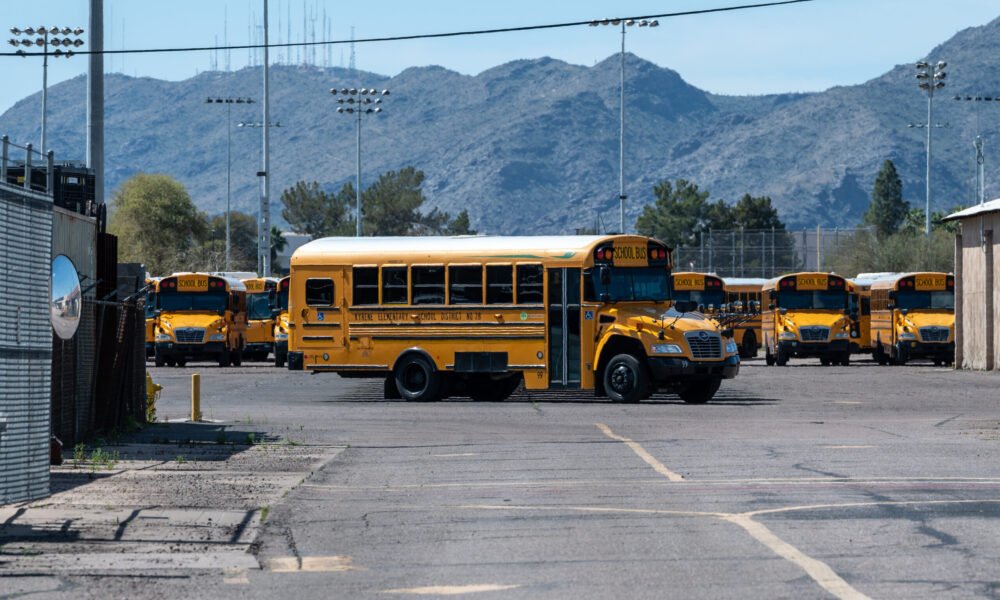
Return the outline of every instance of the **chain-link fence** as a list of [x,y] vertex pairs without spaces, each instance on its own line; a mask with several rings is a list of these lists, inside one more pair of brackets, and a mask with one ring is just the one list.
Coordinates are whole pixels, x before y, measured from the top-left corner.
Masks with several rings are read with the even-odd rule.
[[705,230],[699,233],[697,244],[676,247],[674,253],[675,271],[711,272],[726,277],[769,278],[796,271],[829,271],[831,259],[845,249],[859,229],[817,229],[785,230],[773,228],[766,229]]

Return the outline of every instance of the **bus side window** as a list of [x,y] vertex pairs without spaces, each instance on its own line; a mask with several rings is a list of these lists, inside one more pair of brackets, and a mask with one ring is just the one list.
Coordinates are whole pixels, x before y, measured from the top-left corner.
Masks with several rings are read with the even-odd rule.
[[487,304],[512,304],[514,300],[513,297],[513,282],[512,267],[509,265],[487,265],[486,271],[487,289]]
[[403,266],[395,267],[382,267],[382,304],[406,304],[408,289],[407,267]]
[[377,267],[354,267],[353,272],[353,305],[374,305],[378,304],[378,271]]
[[444,266],[413,266],[412,271],[412,281],[413,285],[412,300],[413,305],[424,304],[444,304],[445,296]]
[[543,271],[541,265],[517,265],[516,269],[517,273],[517,304],[539,304],[543,303]]
[[322,278],[308,278],[305,284],[305,301],[307,306],[332,306],[334,297],[334,283],[332,279]]
[[[483,304],[483,285],[482,278],[483,272],[481,266],[450,266],[449,271],[449,304]],[[508,277],[511,269],[507,267]]]

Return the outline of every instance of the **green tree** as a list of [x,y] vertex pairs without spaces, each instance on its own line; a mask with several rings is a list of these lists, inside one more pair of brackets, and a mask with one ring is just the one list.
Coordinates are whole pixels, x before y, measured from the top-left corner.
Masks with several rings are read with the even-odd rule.
[[446,235],[474,235],[478,232],[471,228],[469,216],[467,210],[463,209],[454,219],[449,222],[445,231]]
[[[257,222],[255,217],[238,211],[230,211],[230,271],[256,271],[257,243]],[[208,222],[208,232],[194,266],[197,270],[216,271],[225,270],[225,247],[226,217],[224,213],[213,217]]]
[[278,253],[286,249],[287,247],[287,239],[283,236],[283,232],[275,226],[271,225],[270,246],[270,259],[273,271],[277,272],[277,261]]
[[124,182],[112,198],[109,231],[118,237],[119,260],[123,262],[143,262],[150,273],[160,275],[190,268],[192,259],[196,258],[208,229],[206,219],[196,208],[184,186],[169,176],[157,174],[139,174]]
[[681,178],[674,184],[667,180],[663,180],[654,186],[655,203],[651,205],[646,205],[636,222],[636,229],[640,234],[658,238],[671,246],[692,245],[697,243],[701,232],[710,229],[731,229],[734,224],[732,211],[722,200],[712,203],[708,201],[709,192],[699,190],[697,185]]
[[380,176],[376,182],[362,193],[363,235],[370,236],[400,236],[411,235],[427,225],[427,219],[419,210],[425,200],[421,187],[425,177],[423,172],[409,166],[397,171],[390,171]]
[[825,261],[835,272],[850,276],[865,272],[953,271],[954,267],[954,234],[943,228],[933,229],[931,236],[926,236],[923,231],[922,210],[919,230],[904,228],[880,241],[875,232],[871,231],[861,230],[854,234],[847,244],[842,244],[837,253]]
[[350,220],[348,207],[354,203],[353,185],[347,184],[336,194],[329,194],[323,190],[318,182],[299,181],[293,186],[283,191],[280,198],[284,206],[281,215],[294,231],[308,234],[315,238],[346,233]]
[[874,227],[878,239],[882,240],[897,232],[907,219],[910,206],[902,197],[902,183],[894,164],[891,160],[885,160],[879,172],[876,177],[869,207],[862,219],[864,223]]
[[749,194],[744,194],[732,209],[734,221],[737,227],[745,229],[774,229],[785,231],[785,224],[780,220],[777,209],[773,206],[771,197],[766,196],[754,197]]

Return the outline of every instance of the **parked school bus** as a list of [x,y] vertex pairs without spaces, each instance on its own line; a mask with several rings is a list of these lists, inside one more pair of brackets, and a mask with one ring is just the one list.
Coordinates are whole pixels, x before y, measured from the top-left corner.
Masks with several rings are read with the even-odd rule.
[[855,354],[862,353],[869,353],[873,351],[871,332],[871,288],[872,280],[860,277],[848,279],[848,311],[852,322],[850,340],[851,352]]
[[247,323],[245,286],[237,279],[209,275],[204,273],[178,273],[161,279],[155,284],[156,308],[155,366],[183,366],[190,360],[215,360],[220,366],[241,365]]
[[889,278],[873,281],[871,288],[871,333],[874,347],[873,356],[880,365],[890,363],[901,365],[914,358],[930,358],[936,365],[951,364],[954,360],[954,276],[940,272],[925,272],[900,274]]
[[248,360],[264,361],[274,350],[274,328],[276,320],[273,311],[276,293],[277,279],[272,277],[242,279],[247,295],[247,327],[244,354]]
[[276,367],[284,367],[287,359],[289,338],[289,317],[288,308],[290,281],[290,277],[286,276],[278,281],[273,311],[274,317],[274,362]]
[[764,340],[766,364],[784,366],[791,357],[818,357],[823,365],[837,364],[848,365],[850,361],[850,340],[851,320],[847,314],[848,306],[847,282],[843,277],[831,273],[803,272],[783,276],[768,281],[763,287],[762,292],[768,303],[767,310],[762,311],[762,329]]
[[477,400],[505,400],[522,381],[527,389],[585,389],[621,402],[636,402],[661,389],[676,392],[689,403],[710,401],[724,379],[736,376],[740,366],[735,344],[725,339],[714,323],[698,313],[680,313],[669,306],[671,252],[659,241],[639,236],[464,237],[326,238],[303,245],[292,256],[289,301],[289,368],[335,372],[346,377],[384,377],[387,397],[400,396],[409,400],[434,400],[451,395],[465,395]]
[[[726,283],[722,278],[712,274],[692,272],[674,272],[672,276],[672,299],[676,302],[689,303],[714,321],[720,328],[732,330],[741,358],[753,358],[757,352],[759,335],[755,330],[753,321],[756,320],[756,328],[759,332],[759,314],[755,315],[749,313],[749,303],[730,302],[726,289]],[[759,285],[755,293],[759,301]]]
[[726,304],[732,307],[736,317],[730,325],[735,334],[735,339],[740,349],[741,358],[755,358],[763,340],[762,329],[762,289],[767,280],[762,278],[724,278],[723,283]]

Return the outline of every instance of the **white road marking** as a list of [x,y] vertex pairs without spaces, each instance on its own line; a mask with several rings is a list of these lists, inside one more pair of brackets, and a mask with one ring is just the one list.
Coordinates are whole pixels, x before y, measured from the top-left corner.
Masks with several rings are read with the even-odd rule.
[[685,480],[682,476],[670,470],[649,453],[640,445],[629,438],[617,435],[606,425],[600,423],[594,424],[601,430],[603,434],[609,438],[625,443],[632,451],[653,468],[653,470],[662,475],[671,481],[677,482]]
[[264,564],[266,570],[277,573],[296,572],[339,572],[361,570],[361,567],[354,566],[352,556],[307,556],[301,557],[287,556],[267,559]]
[[459,595],[472,593],[511,590],[522,586],[519,585],[485,584],[470,584],[468,585],[445,585],[421,587],[385,590],[381,593],[394,594],[433,595]]
[[249,584],[247,572],[245,569],[233,569],[231,570],[227,570],[222,581],[226,584]]
[[450,454],[436,454],[430,455],[433,457],[459,457],[478,456],[480,453],[452,453]]

